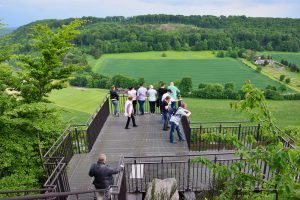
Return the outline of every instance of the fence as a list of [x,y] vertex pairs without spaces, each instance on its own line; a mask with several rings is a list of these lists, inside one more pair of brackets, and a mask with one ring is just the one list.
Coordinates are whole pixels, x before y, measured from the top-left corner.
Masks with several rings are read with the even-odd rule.
[[[235,157],[234,152],[220,153],[204,153],[175,156],[157,156],[135,157],[125,157],[125,168],[127,191],[130,192],[146,192],[149,184],[155,178],[161,179],[170,178],[175,178],[177,181],[177,187],[179,192],[190,191],[198,192],[203,191],[217,191],[218,183],[214,174],[206,165],[195,162],[191,162],[192,159],[199,156],[203,156],[218,164],[227,166],[235,162],[242,161],[245,159],[239,157]],[[260,172],[264,174],[264,178],[268,179],[272,176],[267,165],[262,160],[257,160],[257,163],[260,168]],[[253,170],[245,163],[244,165],[240,170],[245,173],[254,174]]]
[[210,133],[228,134],[232,136],[236,136],[243,144],[243,145],[247,145],[247,136],[253,136],[259,143],[264,144],[264,139],[260,128],[260,124],[256,125],[251,125],[245,124],[249,122],[210,122],[214,124],[218,124],[219,125],[209,126],[205,126],[210,123],[189,123],[187,119],[183,117],[182,122],[183,129],[187,139],[188,145],[190,150],[195,151],[203,151],[218,150],[216,151],[225,150],[234,150],[234,146],[233,146],[228,143],[221,141],[216,141],[212,142],[203,139],[203,134]]

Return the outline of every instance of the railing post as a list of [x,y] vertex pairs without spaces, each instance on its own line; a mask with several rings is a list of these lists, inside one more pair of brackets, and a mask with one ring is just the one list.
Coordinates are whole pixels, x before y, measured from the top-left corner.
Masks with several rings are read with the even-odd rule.
[[257,127],[257,133],[256,140],[258,141],[260,139],[259,135],[260,137],[259,133],[260,135],[260,122]]
[[81,153],[80,148],[78,136],[78,131],[76,126],[75,128],[76,142],[77,143],[78,153],[80,154]]
[[240,139],[241,129],[241,123],[239,124],[238,133],[238,139]]
[[[222,130],[222,124],[220,124],[219,129],[219,133],[221,136]],[[220,146],[221,140],[219,137],[218,146],[218,152],[220,150]]]
[[187,187],[186,191],[191,191],[190,186],[190,181],[191,177],[190,179],[191,175],[190,172],[191,174],[190,165],[190,157],[188,160],[188,166],[186,167],[188,167],[187,182]]

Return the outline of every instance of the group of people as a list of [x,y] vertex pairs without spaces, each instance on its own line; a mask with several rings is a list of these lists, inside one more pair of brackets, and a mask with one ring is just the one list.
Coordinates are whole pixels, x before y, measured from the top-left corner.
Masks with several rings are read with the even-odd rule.
[[[137,102],[139,103],[139,107],[140,115],[144,115],[144,105],[147,97],[148,97],[150,109],[150,113],[153,114],[155,113],[155,106],[159,107],[162,116],[163,130],[168,131],[170,127],[170,143],[176,143],[174,140],[174,131],[177,131],[179,141],[186,141],[181,131],[179,126],[182,116],[190,116],[191,112],[187,109],[187,105],[184,103],[182,101],[179,94],[180,92],[178,88],[177,88],[172,81],[167,88],[163,83],[157,91],[150,84],[148,91],[142,83],[137,91],[133,88],[130,88],[128,92],[128,98],[126,102],[125,101],[124,113],[127,118],[125,129],[129,129],[129,124],[132,119],[133,127],[138,127],[134,117],[137,113],[136,108]],[[113,174],[116,174],[121,171],[125,166],[121,165],[117,168],[113,168],[107,165],[106,164],[106,154],[100,154],[97,163],[93,163],[89,171],[89,176],[94,177],[93,183],[96,189],[108,189],[113,183]],[[110,94],[111,101],[114,107],[114,115],[119,116],[118,106],[119,96],[115,86],[112,87]],[[102,200],[104,197],[105,191],[97,192],[97,200]],[[178,107],[175,105],[178,103]]]
[[[127,93],[128,95],[128,99],[125,103],[124,111],[124,115],[127,116],[127,121],[124,129],[129,129],[130,120],[132,121],[133,127],[138,127],[134,117],[137,113],[136,106],[138,102],[140,115],[144,115],[145,113],[144,105],[148,96],[149,105],[150,109],[150,114],[155,114],[155,106],[159,107],[162,116],[163,130],[166,131],[170,130],[170,143],[176,143],[174,140],[174,132],[176,129],[178,136],[180,142],[185,140],[179,125],[182,116],[190,116],[191,112],[187,110],[187,104],[183,103],[180,97],[180,90],[171,82],[167,88],[163,82],[160,87],[157,91],[150,85],[148,90],[145,88],[143,82],[140,86],[137,91],[132,86]],[[118,108],[118,104],[119,96],[114,85],[113,85],[110,92],[110,96],[112,103],[114,107],[114,115],[119,116]],[[178,109],[177,106],[177,102],[178,104]]]

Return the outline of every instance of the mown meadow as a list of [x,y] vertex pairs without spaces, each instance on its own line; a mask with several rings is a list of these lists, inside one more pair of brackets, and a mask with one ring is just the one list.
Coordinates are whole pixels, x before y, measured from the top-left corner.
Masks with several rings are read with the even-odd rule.
[[166,57],[162,57],[162,52],[125,53],[123,54],[105,54],[100,59],[96,60],[90,57],[87,59],[94,72],[110,76],[120,74],[131,77],[138,78],[145,78],[146,83],[153,84],[163,80],[167,82],[178,80],[184,77],[191,77],[195,88],[200,83],[222,83],[233,82],[237,88],[241,88],[241,87],[245,80],[250,80],[256,86],[260,88],[264,88],[268,85],[273,85],[278,87],[279,83],[263,75],[248,67],[238,60],[231,58],[216,58],[212,51],[196,52],[180,52],[166,51]]

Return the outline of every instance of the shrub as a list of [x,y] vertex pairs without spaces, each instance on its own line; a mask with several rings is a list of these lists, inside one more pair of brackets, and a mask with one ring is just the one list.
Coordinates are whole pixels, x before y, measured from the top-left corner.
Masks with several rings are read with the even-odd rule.
[[262,71],[262,67],[261,66],[257,66],[256,71],[256,72],[260,73]]
[[287,91],[287,89],[286,85],[280,85],[278,89],[279,91],[283,92]]
[[201,82],[198,86],[198,89],[202,89],[206,87],[208,84],[202,83]]
[[164,51],[161,55],[161,57],[167,57],[167,55]]
[[224,58],[225,56],[225,55],[224,51],[219,51],[216,56],[220,58]]
[[228,89],[234,90],[234,83],[230,82],[231,83],[226,83],[224,84],[224,88],[225,90]]
[[192,90],[192,79],[189,77],[185,77],[180,81],[179,88],[180,92],[182,96],[188,96],[189,94]]
[[290,78],[286,78],[285,81],[288,85],[291,81],[291,79]]
[[280,95],[280,93],[274,90],[269,89],[265,89],[265,91],[264,96],[265,94],[266,99],[277,100],[283,100],[283,96]]
[[280,75],[279,80],[282,81],[285,79],[285,75]]

